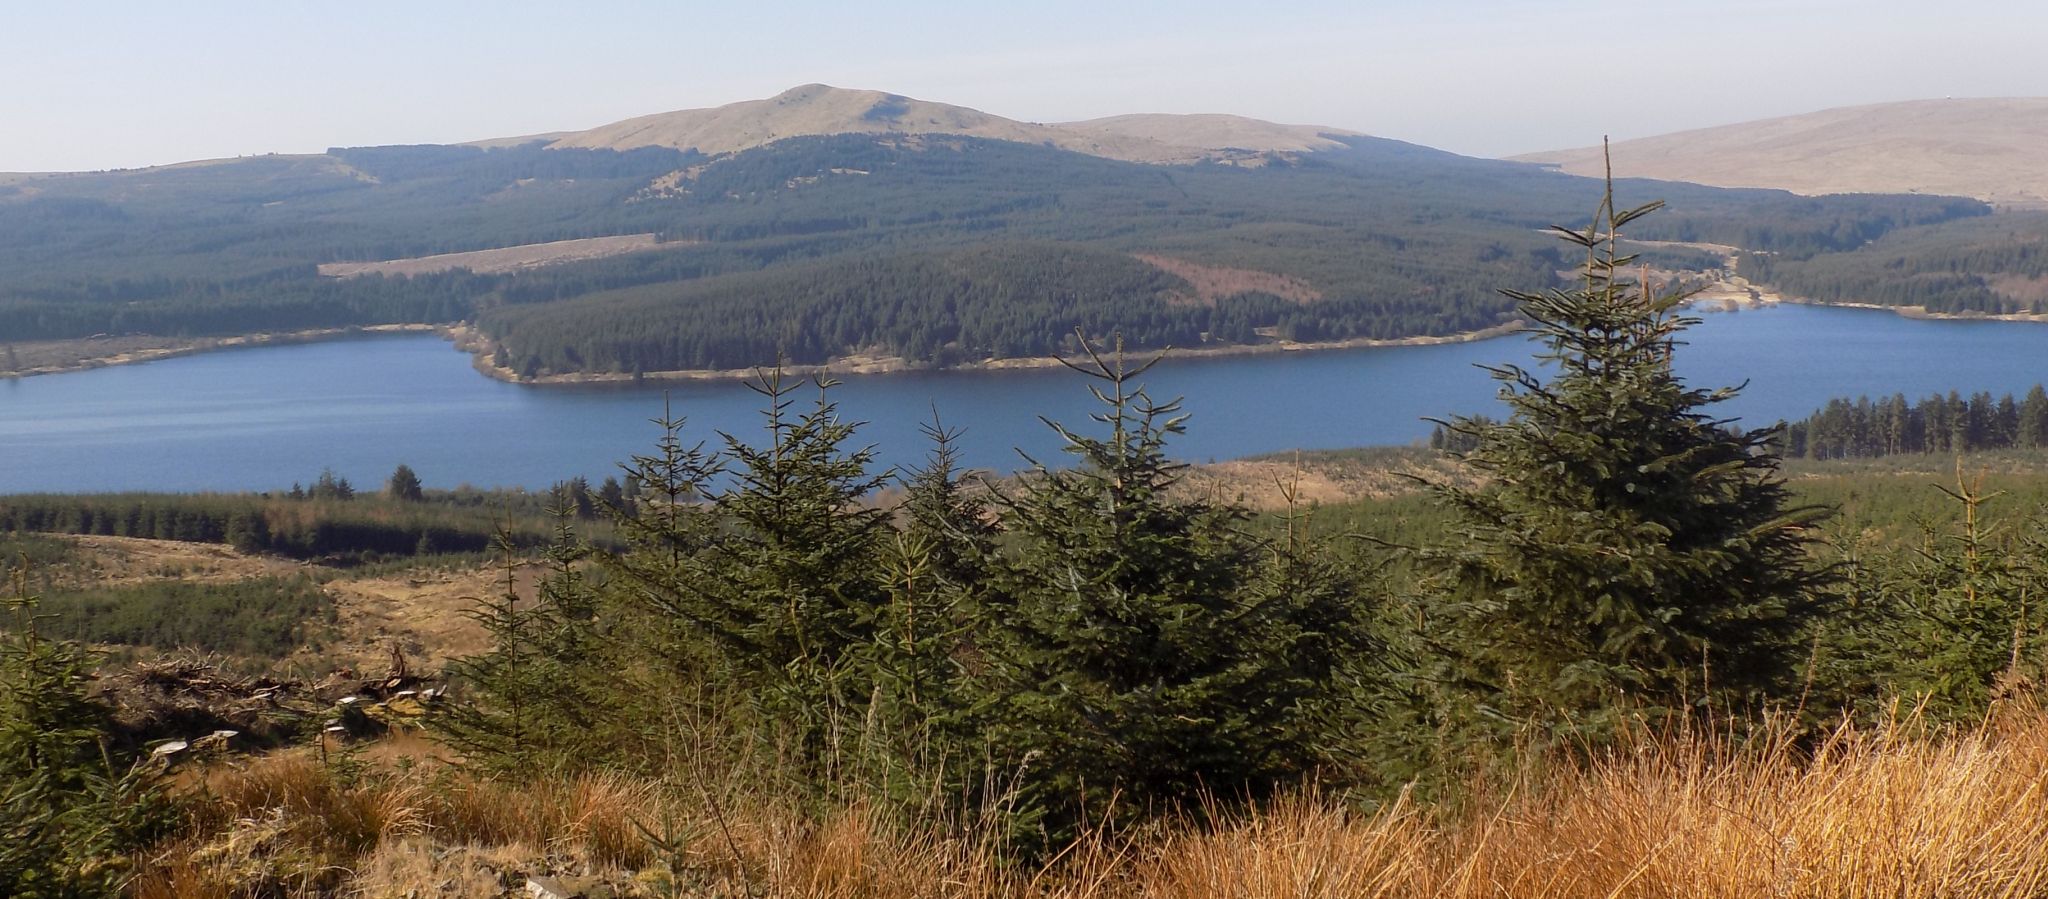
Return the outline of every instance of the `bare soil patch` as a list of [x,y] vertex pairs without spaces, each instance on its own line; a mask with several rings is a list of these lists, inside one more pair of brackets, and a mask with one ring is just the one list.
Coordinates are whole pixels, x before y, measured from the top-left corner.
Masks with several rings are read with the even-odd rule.
[[417,275],[464,269],[479,274],[511,272],[551,265],[602,258],[670,246],[684,246],[691,242],[671,242],[665,245],[652,233],[564,240],[485,250],[451,253],[375,262],[338,262],[321,264],[318,269],[321,276],[345,278],[374,274],[395,275]]
[[1323,294],[1307,282],[1287,275],[1244,269],[1205,265],[1171,257],[1147,254],[1134,254],[1134,258],[1181,278],[1189,283],[1196,293],[1190,303],[1211,306],[1227,298],[1249,293],[1265,293],[1296,303],[1309,303],[1322,300]]
[[1992,289],[2001,295],[2018,303],[2033,305],[2048,303],[2048,277],[2031,277],[2012,275],[2005,275],[1994,278],[1991,283]]
[[[505,593],[504,572],[487,568],[470,568],[451,571],[424,570],[363,578],[333,580],[327,585],[337,602],[340,638],[322,654],[330,661],[361,671],[381,670],[396,649],[415,665],[426,670],[439,670],[450,660],[490,649],[490,636],[470,615],[485,600]],[[540,573],[537,567],[525,566],[515,571],[514,586],[522,598],[532,599]]]
[[1225,461],[1191,466],[1179,488],[1188,494],[1239,503],[1259,511],[1281,511],[1288,507],[1290,493],[1299,505],[1333,504],[1409,494],[1421,489],[1422,480],[1439,483],[1474,483],[1475,474],[1450,457],[1434,452],[1391,448],[1359,454],[1304,453],[1295,458],[1277,456]]

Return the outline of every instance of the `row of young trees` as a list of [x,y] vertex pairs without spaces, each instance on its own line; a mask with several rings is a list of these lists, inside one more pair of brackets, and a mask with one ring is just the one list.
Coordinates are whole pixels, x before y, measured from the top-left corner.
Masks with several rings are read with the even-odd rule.
[[[768,443],[689,444],[671,419],[655,452],[634,462],[640,510],[618,518],[628,549],[594,554],[563,533],[537,603],[506,596],[482,613],[498,647],[457,666],[470,692],[440,723],[465,755],[514,771],[586,766],[660,767],[682,740],[723,733],[715,745],[814,793],[884,797],[917,814],[1001,814],[1019,852],[1051,851],[1086,828],[1144,818],[1203,798],[1243,802],[1306,783],[1387,787],[1444,777],[1533,732],[1549,745],[1592,746],[1638,717],[1738,716],[1789,702],[1810,685],[1820,623],[1839,598],[1837,573],[1810,553],[1810,527],[1825,510],[1794,507],[1777,473],[1774,429],[1732,431],[1708,411],[1734,391],[1688,388],[1671,372],[1682,298],[1629,281],[1612,235],[1653,207],[1619,211],[1606,202],[1594,227],[1561,233],[1586,258],[1579,287],[1512,295],[1544,340],[1555,378],[1510,365],[1493,370],[1512,415],[1447,422],[1483,483],[1432,487],[1460,523],[1453,541],[1374,552],[1318,538],[1298,508],[1276,535],[1255,533],[1240,507],[1183,492],[1167,444],[1186,424],[1177,402],[1155,402],[1136,382],[1145,367],[1093,350],[1083,370],[1102,406],[1087,429],[1053,423],[1071,457],[1005,484],[979,484],[956,468],[950,433],[934,423],[931,462],[901,480],[904,497],[894,516],[868,501],[885,483],[824,390],[802,407],[798,389],[772,376],[757,386],[767,404]],[[1427,572],[1412,595],[1396,595],[1375,566],[1393,560]]]
[[13,495],[0,505],[0,531],[101,535],[230,545],[246,552],[263,552],[298,558],[357,559],[442,553],[478,553],[490,549],[495,528],[513,527],[519,545],[532,546],[546,542],[546,523],[537,513],[513,515],[509,510],[474,509],[445,503],[375,503],[364,501],[324,501],[244,495],[97,494],[85,495],[45,495]]
[[1785,456],[1821,459],[1868,458],[1915,453],[1957,453],[1981,450],[2048,447],[2048,391],[2038,384],[2017,400],[2010,393],[1996,398],[1990,393],[1933,395],[1913,404],[1901,393],[1874,401],[1865,396],[1856,400],[1834,399],[1807,419],[1786,425],[1782,445]]
[[[630,508],[627,486],[615,477],[607,477],[598,488],[593,488],[587,478],[578,476],[554,484],[547,492],[548,508],[560,507],[569,510],[576,519],[588,520],[596,518],[600,504],[613,508]],[[284,495],[287,499],[347,501],[355,499],[357,491],[346,477],[336,475],[332,470],[323,470],[310,487],[295,482]],[[421,478],[409,465],[400,463],[386,480],[382,491],[384,498],[405,503],[424,503],[430,500]],[[435,493],[433,499],[445,503],[458,500],[445,491]]]

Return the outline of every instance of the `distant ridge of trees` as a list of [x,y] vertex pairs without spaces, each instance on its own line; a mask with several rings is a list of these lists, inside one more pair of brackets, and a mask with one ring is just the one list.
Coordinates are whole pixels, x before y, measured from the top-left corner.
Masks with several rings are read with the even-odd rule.
[[1940,314],[2008,314],[2048,312],[2048,213],[2024,212],[1961,220],[1936,227],[1901,228],[1841,252],[1818,254],[1744,254],[1737,263],[1739,272],[1754,282],[1767,283],[1784,294],[1826,302],[1850,302],[1892,306],[1916,306]]
[[2048,448],[2048,390],[2037,384],[2018,399],[2010,393],[1995,398],[1990,392],[1979,392],[1966,397],[1956,392],[1928,396],[1915,404],[1899,393],[1887,398],[1833,399],[1806,419],[1786,424],[1782,440],[1783,453],[1789,457],[1819,459],[1868,458],[1917,453],[1958,453],[1967,451]]
[[[658,147],[627,151],[415,146],[337,149],[318,157],[260,157],[201,167],[80,175],[40,182],[33,195],[0,187],[0,333],[12,340],[63,340],[108,333],[198,337],[404,323],[478,322],[507,347],[512,369],[531,373],[747,367],[884,350],[924,364],[1048,352],[1078,324],[1094,334],[1123,333],[1133,348],[1284,337],[1300,340],[1441,335],[1496,325],[1512,313],[1496,284],[1555,285],[1566,262],[1536,229],[1581,215],[1586,179],[1374,139],[1253,170],[1217,165],[1152,166],[1018,143],[964,138],[914,145],[883,135],[840,135],[787,140],[715,160]],[[1985,216],[1984,204],[1953,197],[1874,196],[1798,197],[1777,192],[1662,184],[1678,211],[1637,230],[1637,239],[1728,244],[1790,260],[1839,256],[1899,230]],[[384,260],[567,239],[645,233],[661,236],[657,249],[512,273],[322,278],[319,263]],[[1304,304],[1252,291],[1186,303],[1169,296],[1194,293],[1174,277],[1134,268],[1136,253],[1295,279],[1324,297]],[[1659,267],[1718,266],[1716,255],[1674,245],[1650,253]]]

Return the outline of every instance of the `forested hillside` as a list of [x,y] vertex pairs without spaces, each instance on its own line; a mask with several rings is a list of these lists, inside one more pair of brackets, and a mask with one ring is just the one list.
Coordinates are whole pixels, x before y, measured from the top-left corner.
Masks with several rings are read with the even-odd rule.
[[[660,147],[612,150],[422,146],[339,149],[309,157],[260,157],[144,170],[19,178],[0,190],[0,341],[30,341],[135,334],[193,337],[380,324],[474,321],[498,343],[507,368],[530,374],[736,367],[877,352],[931,365],[1052,352],[1076,325],[1098,335],[1120,330],[1138,346],[1439,335],[1498,325],[1511,311],[1496,284],[1550,285],[1572,264],[1535,232],[1548,224],[1583,217],[1587,179],[1372,138],[1346,137],[1344,149],[1263,157],[1263,166],[1138,164],[1024,143],[957,137],[854,134],[796,138],[716,158]],[[1808,197],[1670,184],[1623,183],[1624,192],[1668,197],[1674,213],[1639,230],[1640,238],[1729,244],[1790,259],[1826,260],[1900,229],[1981,217],[1984,205],[1954,198],[1883,196]],[[654,234],[652,250],[485,274],[460,269],[413,275],[320,276],[321,263],[379,261],[588,237]],[[1245,288],[1208,295],[1132,254],[1223,270],[1248,285],[1285,277],[1321,297],[1310,303]],[[1669,247],[1657,251],[1659,266],[1691,269],[1716,263],[1710,254]]]
[[1750,254],[1740,259],[1740,272],[1755,281],[1771,284],[1790,295],[1824,301],[1922,307],[1931,312],[1954,314],[2003,314],[2048,312],[2048,213],[2031,212],[2004,214],[1930,227],[1903,228],[1846,252],[1823,254]]

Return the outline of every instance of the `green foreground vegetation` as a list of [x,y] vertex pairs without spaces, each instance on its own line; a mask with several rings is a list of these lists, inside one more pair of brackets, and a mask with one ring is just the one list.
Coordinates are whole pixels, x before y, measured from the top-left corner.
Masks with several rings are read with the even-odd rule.
[[[1559,233],[1583,259],[1579,284],[1510,295],[1544,338],[1553,378],[1507,364],[1493,370],[1511,414],[1447,422],[1473,478],[1391,499],[1260,517],[1228,501],[1176,491],[1185,469],[1169,455],[1186,417],[1139,386],[1147,365],[1096,347],[1080,370],[1103,405],[1089,425],[1056,425],[1071,458],[1004,483],[984,484],[955,465],[949,432],[934,424],[930,463],[903,479],[900,505],[871,501],[888,483],[829,398],[773,376],[761,381],[768,442],[691,443],[682,420],[632,465],[603,544],[592,544],[562,493],[543,557],[548,572],[531,600],[509,589],[476,612],[495,645],[453,666],[454,692],[427,721],[473,776],[514,791],[576,777],[628,777],[712,796],[706,778],[745,771],[744,786],[823,822],[849,807],[978,840],[1006,865],[1040,864],[1104,834],[1130,834],[1194,808],[1246,809],[1309,787],[1366,809],[1467,802],[1466,786],[1541,760],[1597,760],[1643,731],[1706,729],[1800,754],[1824,743],[1841,718],[1884,722],[1898,700],[1918,705],[1932,726],[1977,723],[2048,676],[2048,617],[2039,601],[2048,555],[2034,527],[2048,483],[2039,473],[1929,480],[1880,472],[1787,480],[1778,429],[1727,430],[1712,410],[1733,391],[1691,388],[1672,374],[1684,298],[1632,281],[1615,235],[1653,207],[1620,211],[1607,202],[1593,227]],[[166,824],[161,780],[108,751],[80,645],[51,637],[24,582],[0,647],[0,826],[7,830],[0,887],[17,896],[106,895]],[[347,516],[351,498],[260,499],[23,500],[30,528],[152,512],[203,503],[227,519],[297,507]],[[658,820],[618,836],[683,881],[687,835]],[[416,480],[394,475],[388,507],[409,503]]]
[[596,490],[579,477],[542,494],[522,491],[424,491],[410,469],[400,465],[395,479],[406,488],[359,495],[347,481],[324,472],[310,489],[295,484],[289,492],[258,494],[175,494],[141,493],[12,495],[0,502],[0,532],[100,535],[230,545],[238,549],[335,564],[360,564],[395,558],[459,555],[482,556],[502,540],[523,548],[544,545],[552,535],[551,508],[585,521],[583,532],[596,543],[608,542],[610,525],[596,520],[601,503],[625,507],[624,487],[614,479]]

